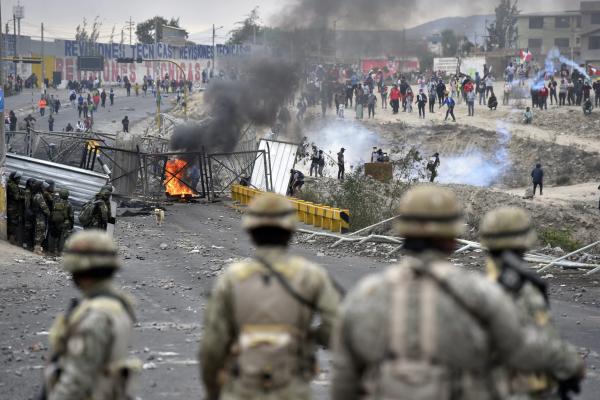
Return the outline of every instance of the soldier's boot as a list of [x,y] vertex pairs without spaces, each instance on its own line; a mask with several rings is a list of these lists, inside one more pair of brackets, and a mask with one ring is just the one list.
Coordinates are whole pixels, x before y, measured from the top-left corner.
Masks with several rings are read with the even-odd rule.
[[44,255],[43,250],[41,245],[35,245],[34,250],[33,249],[34,254],[39,255]]

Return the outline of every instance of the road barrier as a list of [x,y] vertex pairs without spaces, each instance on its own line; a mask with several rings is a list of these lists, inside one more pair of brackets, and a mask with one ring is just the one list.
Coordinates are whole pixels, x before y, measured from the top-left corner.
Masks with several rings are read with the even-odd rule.
[[[348,209],[341,209],[313,203],[291,197],[287,197],[289,201],[293,204],[297,212],[297,216],[299,221],[312,226],[337,233],[347,233],[350,228],[350,214]],[[260,190],[245,186],[239,185],[231,185],[231,194],[232,200],[242,205],[247,205],[253,198],[262,193]]]

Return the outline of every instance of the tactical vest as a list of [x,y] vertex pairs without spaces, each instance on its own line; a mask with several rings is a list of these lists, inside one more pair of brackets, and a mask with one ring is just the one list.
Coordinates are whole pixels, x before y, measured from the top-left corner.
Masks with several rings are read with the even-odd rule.
[[[232,370],[233,378],[239,381],[242,387],[249,390],[276,390],[289,385],[293,378],[300,376],[309,380],[314,370],[314,365],[308,365],[307,358],[306,330],[309,326],[312,313],[306,306],[301,304],[267,271],[261,268],[258,262],[245,264],[234,279],[232,296],[235,322],[239,332],[237,340],[232,351],[235,361]],[[301,284],[301,270],[292,266],[293,262],[278,269],[296,292],[304,295]]]
[[69,217],[68,210],[68,204],[67,200],[62,199],[59,197],[54,198],[54,206],[51,212],[50,222],[54,225],[61,228],[65,221],[68,221]]
[[52,328],[49,335],[50,348],[56,359],[56,363],[48,367],[45,375],[47,392],[51,393],[59,378],[60,371],[64,369],[65,356],[68,351],[68,339],[77,332],[78,326],[90,313],[101,313],[109,317],[111,322],[111,347],[106,351],[107,357],[106,364],[95,380],[91,395],[87,400],[128,400],[134,398],[131,392],[133,382],[141,369],[141,364],[139,360],[127,357],[130,344],[133,321],[131,316],[126,310],[122,302],[116,297],[101,295],[100,296],[83,300],[66,319],[64,315],[59,315]]
[[490,350],[487,333],[478,321],[449,295],[434,279],[418,273],[419,269],[427,269],[442,281],[452,270],[452,266],[444,262],[435,262],[427,266],[416,258],[408,258],[402,265],[389,269],[386,274],[390,295],[388,326],[389,332],[388,354],[381,364],[373,367],[367,372],[364,386],[368,394],[366,398],[374,400],[481,400],[496,399],[496,388],[491,388],[491,369],[488,364]]

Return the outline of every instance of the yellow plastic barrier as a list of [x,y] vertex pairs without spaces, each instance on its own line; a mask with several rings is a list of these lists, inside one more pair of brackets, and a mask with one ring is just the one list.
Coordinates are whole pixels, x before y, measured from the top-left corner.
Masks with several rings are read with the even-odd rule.
[[[306,224],[337,233],[345,233],[349,231],[350,225],[350,215],[349,210],[329,207],[324,205],[316,204],[302,200],[287,197],[293,205],[296,211],[298,220]],[[252,199],[261,193],[261,191],[250,187],[239,185],[231,185],[231,196],[232,200],[242,205],[248,205]]]

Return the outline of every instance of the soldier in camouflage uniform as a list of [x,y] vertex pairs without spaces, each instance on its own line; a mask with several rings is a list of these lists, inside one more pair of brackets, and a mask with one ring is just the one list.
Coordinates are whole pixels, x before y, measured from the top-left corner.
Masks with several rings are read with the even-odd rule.
[[[525,252],[532,248],[537,238],[531,222],[531,218],[525,210],[515,207],[503,207],[492,211],[485,215],[480,226],[481,243],[486,246],[490,253],[487,266],[488,275],[490,279],[499,283],[513,298],[519,311],[519,316],[521,324],[535,327],[558,339],[559,335],[552,323],[545,283],[535,273],[530,271],[523,260]],[[516,371],[509,371],[511,400],[528,400],[535,399],[540,400],[559,399],[557,392],[557,381],[562,378],[542,373],[525,375]],[[567,353],[566,357],[573,357],[572,364],[579,357],[575,354]]]
[[67,272],[71,273],[74,284],[82,293],[83,299],[73,302],[66,313],[58,316],[49,333],[50,353],[50,361],[45,370],[45,390],[41,397],[50,400],[128,400],[134,398],[131,392],[131,381],[140,369],[140,361],[126,357],[131,344],[132,326],[135,320],[131,302],[128,297],[115,288],[112,282],[112,277],[120,265],[117,255],[117,249],[111,238],[103,232],[95,230],[88,230],[73,235],[65,245],[64,267]]
[[46,238],[47,222],[50,215],[50,210],[44,198],[42,181],[37,181],[33,188],[34,194],[32,200],[32,209],[35,223],[34,230],[34,253],[41,255],[43,254],[42,245]]
[[[243,226],[249,233],[257,248],[255,258],[230,265],[215,284],[205,315],[204,329],[199,356],[203,380],[208,399],[234,400],[309,399],[311,395],[310,382],[316,371],[316,345],[327,346],[339,302],[339,296],[326,272],[320,267],[302,258],[287,254],[287,245],[295,229],[296,211],[285,198],[272,194],[265,194],[258,197],[251,203],[243,220]],[[320,325],[312,325],[316,315],[320,317]]]
[[24,216],[23,227],[23,238],[24,243],[28,249],[33,250],[35,241],[35,215],[33,207],[34,185],[35,187],[36,180],[30,177],[26,182],[24,191],[23,192],[23,212]]
[[492,365],[505,365],[523,370],[551,372],[562,379],[581,376],[583,364],[573,347],[521,327],[515,305],[500,286],[477,274],[465,272],[444,260],[456,247],[455,239],[464,229],[461,209],[453,193],[443,188],[426,185],[412,189],[401,199],[396,232],[405,238],[403,246],[408,254],[401,263],[360,282],[344,302],[334,336],[333,377],[332,390],[333,400],[380,399],[411,400],[487,400],[505,398],[506,391],[494,377]]
[[61,200],[65,202],[67,206],[66,214],[69,218],[64,222],[63,229],[63,234],[59,242],[58,249],[61,254],[64,247],[65,242],[73,230],[75,221],[74,216],[74,211],[70,201],[69,200],[70,192],[66,189],[60,189],[59,193]]
[[7,233],[9,242],[14,245],[22,245],[22,234],[21,230],[23,219],[23,193],[19,185],[20,180],[22,176],[20,172],[11,172],[6,186],[7,192]]
[[48,226],[48,244],[47,253],[51,255],[59,255],[62,249],[61,245],[64,241],[64,237],[69,226],[71,226],[70,220],[72,217],[73,212],[68,200],[68,190],[65,197],[65,192],[61,189],[60,194],[56,193],[53,200],[53,207],[51,211]]
[[110,198],[110,193],[104,189],[95,195],[94,206],[94,210],[91,221],[89,225],[84,228],[87,229],[98,229],[106,231],[109,218],[109,210],[107,206],[106,207],[107,200],[105,199]]

